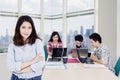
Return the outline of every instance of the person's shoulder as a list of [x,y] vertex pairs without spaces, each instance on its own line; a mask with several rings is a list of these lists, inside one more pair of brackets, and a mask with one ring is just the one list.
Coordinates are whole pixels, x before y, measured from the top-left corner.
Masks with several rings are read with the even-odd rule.
[[53,44],[53,42],[51,41],[49,41],[48,44]]
[[41,43],[43,41],[40,39],[36,39],[35,43]]
[[15,44],[12,42],[11,42],[8,47],[15,47]]
[[14,46],[14,43],[12,42],[8,45],[10,46]]
[[101,46],[101,47],[106,48],[108,48],[106,44],[102,43]]
[[101,46],[101,48],[105,50],[109,50],[109,49],[107,45],[102,43]]
[[37,37],[36,42],[38,41],[42,42],[42,40],[38,38]]

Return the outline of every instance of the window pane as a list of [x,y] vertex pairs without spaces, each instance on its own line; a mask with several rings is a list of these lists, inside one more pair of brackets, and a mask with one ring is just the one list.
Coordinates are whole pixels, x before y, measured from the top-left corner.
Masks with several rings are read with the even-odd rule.
[[90,45],[87,46],[91,48],[89,40],[88,36],[92,34],[94,30],[94,15],[88,15],[86,16],[82,16],[70,18],[67,19],[68,26],[67,24],[68,28],[68,37],[67,44],[75,42],[74,41],[74,36],[78,34],[79,34],[83,35],[84,39],[85,42],[87,42],[85,43]]
[[22,12],[25,13],[36,14],[40,14],[40,0],[22,0]]
[[45,22],[44,27],[45,27],[44,30],[44,43],[46,44],[50,38],[51,32],[52,32],[51,28],[53,27],[51,25],[52,21],[50,20],[46,20],[45,18],[44,24]]
[[40,19],[32,18],[34,23],[37,34],[40,36]]
[[17,0],[0,0],[0,11],[4,11],[13,12],[17,12],[18,11]]
[[45,25],[43,26],[45,26],[44,30],[45,34],[44,41],[45,39],[45,43],[47,43],[53,31],[58,31],[61,36],[62,34],[62,19],[58,19],[54,20],[45,20]]
[[67,8],[68,6],[67,10],[68,8],[67,12],[72,12],[79,11],[83,10],[94,9],[94,0],[68,0],[68,3]]
[[62,14],[62,0],[45,0],[45,8],[44,6],[45,15],[51,15]]
[[[12,39],[14,32],[16,24],[16,22],[17,22],[15,17],[0,17],[0,25],[1,23],[0,28],[1,28],[0,31],[0,53],[6,53],[7,51],[8,45],[12,40]],[[7,24],[6,25],[6,23],[7,23]]]

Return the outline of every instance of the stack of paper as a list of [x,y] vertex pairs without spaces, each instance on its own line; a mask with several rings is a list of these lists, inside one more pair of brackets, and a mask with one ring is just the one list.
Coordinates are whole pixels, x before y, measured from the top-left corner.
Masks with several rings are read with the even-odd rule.
[[95,68],[106,68],[106,66],[101,64],[84,64],[83,63],[84,67]]
[[66,69],[66,65],[61,62],[46,62],[45,67],[45,68],[50,69]]

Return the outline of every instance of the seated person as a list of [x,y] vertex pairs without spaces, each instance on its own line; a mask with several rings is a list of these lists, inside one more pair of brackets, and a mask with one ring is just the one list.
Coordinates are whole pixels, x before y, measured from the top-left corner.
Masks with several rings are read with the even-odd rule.
[[69,44],[68,43],[68,47],[66,48],[68,48],[67,52],[68,54],[75,53],[76,53],[76,50],[74,49],[79,48],[88,48],[83,42],[83,36],[78,34],[78,35],[75,36],[75,43]]
[[106,66],[112,71],[114,71],[113,66],[113,64],[111,59],[110,50],[106,47],[108,46],[106,46],[102,43],[102,39],[100,35],[98,33],[94,33],[89,36],[91,44],[95,49],[94,53],[92,54],[91,55],[91,59],[96,62],[102,64]]
[[49,41],[48,42],[47,47],[47,51],[48,55],[52,56],[52,52],[53,48],[62,48],[62,41],[61,40],[58,32],[54,31],[51,36]]

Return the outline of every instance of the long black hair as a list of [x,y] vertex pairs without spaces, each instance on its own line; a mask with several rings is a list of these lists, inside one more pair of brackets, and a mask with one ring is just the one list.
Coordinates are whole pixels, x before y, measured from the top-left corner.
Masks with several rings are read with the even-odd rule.
[[97,40],[99,43],[102,43],[102,39],[100,35],[101,34],[96,33],[92,33],[89,37],[89,39],[93,39],[96,43]]
[[35,41],[37,38],[40,39],[37,34],[35,28],[32,18],[30,16],[24,15],[25,16],[20,16],[16,24],[15,33],[13,39],[14,44],[18,46],[26,45],[25,44],[25,42],[24,42],[22,37],[20,33],[20,27],[23,23],[24,22],[26,21],[30,23],[32,27],[32,32],[30,36],[29,36],[27,40],[28,40],[28,44],[29,44],[33,45],[31,44],[35,43]]
[[52,40],[53,36],[58,35],[58,42],[62,42],[60,38],[60,36],[58,32],[56,31],[54,31],[51,36],[49,40],[49,42],[53,42],[53,38]]

